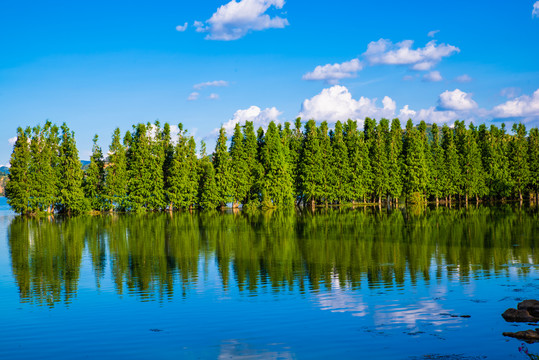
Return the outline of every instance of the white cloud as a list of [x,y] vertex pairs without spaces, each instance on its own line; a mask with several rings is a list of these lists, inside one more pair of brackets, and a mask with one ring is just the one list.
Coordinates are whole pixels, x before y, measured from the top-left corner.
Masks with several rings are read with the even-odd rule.
[[500,95],[509,99],[513,99],[520,95],[521,91],[521,89],[517,87],[507,87],[509,88],[505,88],[500,91]]
[[444,110],[440,111],[433,107],[426,109],[422,109],[416,112],[415,116],[411,118],[416,122],[423,120],[428,123],[436,123],[438,124],[451,123],[458,119],[462,117],[454,111]]
[[442,60],[442,58],[450,56],[461,51],[455,46],[443,44],[437,45],[435,40],[428,42],[424,48],[412,49],[413,41],[407,40],[394,44],[390,40],[384,39],[369,43],[366,52],[362,55],[373,65],[379,64],[394,65],[408,65],[414,70],[424,71],[429,70]]
[[415,78],[411,75],[405,75],[402,79],[405,81],[410,81],[414,79]]
[[187,28],[188,27],[188,23],[186,22],[185,21],[184,25],[180,25],[176,26],[176,30],[180,32],[184,32]]
[[438,82],[443,80],[443,78],[440,73],[439,71],[433,71],[424,75],[423,78],[425,81],[432,82]]
[[434,30],[427,33],[428,37],[434,38],[435,35],[439,32],[441,31],[439,30]]
[[417,112],[411,109],[409,109],[409,105],[406,105],[400,110],[398,118],[402,121],[406,121],[409,119],[415,119]]
[[215,13],[204,23],[196,20],[194,24],[197,32],[208,32],[206,39],[213,40],[223,40],[225,41],[236,40],[244,36],[251,31],[258,31],[271,28],[283,28],[289,24],[287,19],[278,16],[272,17],[264,13],[272,6],[281,10],[285,3],[285,0],[240,0],[239,2],[233,0],[228,3],[219,7]]
[[361,70],[363,67],[362,63],[357,59],[353,59],[347,62],[339,63],[322,65],[318,66],[311,72],[307,73],[302,76],[303,80],[324,80],[331,84],[336,84],[340,79],[347,78],[352,78],[357,76],[357,72]]
[[208,99],[215,100],[219,99],[219,95],[215,93],[211,93],[208,97]]
[[200,94],[197,92],[193,92],[188,96],[187,100],[190,101],[194,101],[198,99]]
[[464,92],[458,89],[453,90],[455,91],[446,91],[440,94],[438,102],[438,110],[444,110],[467,111],[477,108],[477,104],[472,98],[472,94]]
[[396,108],[396,103],[390,98],[385,96],[382,101],[383,107],[376,107],[376,99],[370,99],[365,97],[361,97],[357,100],[353,99],[351,94],[347,88],[339,85],[332,86],[334,87],[323,89],[320,93],[309,99],[304,100],[299,116],[305,119],[313,119],[319,121],[337,122],[338,120],[345,121],[350,118],[359,121],[361,125],[365,117],[382,118],[390,118],[394,116]]
[[217,80],[215,81],[211,81],[195,84],[193,87],[194,89],[199,90],[206,87],[225,87],[229,85],[229,82],[222,80]]
[[532,97],[525,95],[521,96],[517,98],[506,102],[495,107],[492,112],[495,117],[500,118],[517,117],[534,118],[539,117],[539,89],[533,93]]
[[536,1],[533,6],[532,14],[532,18],[535,17],[539,17],[539,1]]
[[464,74],[459,76],[455,79],[457,82],[464,83],[471,82],[472,80],[472,78],[468,75],[466,74]]
[[[258,127],[268,128],[267,127],[271,121],[278,123],[280,122],[278,118],[282,113],[274,107],[262,110],[257,106],[252,106],[247,109],[241,109],[236,111],[231,119],[224,124],[223,125],[227,134],[227,135],[231,136],[233,134],[235,125],[238,123],[241,125],[244,125],[246,121],[250,121],[254,122],[255,132]],[[216,135],[219,133],[219,129],[215,129],[211,134]]]
[[9,138],[8,141],[11,146],[15,146],[14,145],[17,139],[16,135],[15,137]]

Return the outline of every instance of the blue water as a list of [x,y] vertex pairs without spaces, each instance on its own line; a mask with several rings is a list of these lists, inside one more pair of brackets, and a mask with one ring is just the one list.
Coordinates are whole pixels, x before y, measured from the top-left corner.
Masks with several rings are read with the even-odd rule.
[[[371,359],[526,359],[518,350],[520,341],[502,336],[502,332],[535,328],[526,324],[507,324],[499,314],[526,298],[539,298],[536,246],[539,240],[537,213],[504,210],[501,214],[490,212],[476,214],[467,212],[418,215],[410,218],[398,213],[391,215],[374,212],[365,214],[299,215],[282,218],[264,215],[254,218],[231,214],[215,214],[204,219],[192,214],[134,217],[129,215],[74,219],[19,220],[0,197],[0,359],[70,358],[175,359],[235,358],[324,359],[332,358]],[[539,348],[533,343],[528,349],[539,353]]]

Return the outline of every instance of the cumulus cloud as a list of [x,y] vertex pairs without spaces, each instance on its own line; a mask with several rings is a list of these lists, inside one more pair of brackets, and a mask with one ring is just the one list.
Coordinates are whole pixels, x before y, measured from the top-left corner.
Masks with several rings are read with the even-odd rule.
[[495,117],[500,118],[519,117],[530,118],[534,118],[539,117],[539,88],[530,96],[524,95],[508,101],[495,107],[492,112]]
[[188,96],[187,100],[190,101],[194,101],[198,99],[200,94],[197,92],[193,92]]
[[180,32],[184,32],[187,28],[188,27],[188,23],[186,22],[185,21],[184,25],[180,25],[176,26],[176,30]]
[[331,84],[336,84],[340,80],[346,78],[351,78],[356,77],[358,71],[362,70],[363,66],[361,62],[357,59],[353,59],[347,62],[339,63],[322,65],[318,66],[311,72],[307,73],[302,76],[303,80],[323,80]]
[[431,107],[427,109],[422,109],[416,112],[415,116],[411,117],[414,121],[418,122],[422,120],[428,123],[436,123],[438,124],[451,123],[460,118],[463,117],[456,112],[449,110],[441,110]]
[[425,81],[432,82],[438,82],[443,80],[443,78],[440,73],[439,71],[433,71],[424,75],[423,78]]
[[8,139],[8,143],[12,146],[16,143],[17,138],[16,136]]
[[211,93],[208,97],[208,99],[212,100],[216,100],[219,99],[219,95],[215,93]]
[[382,107],[376,107],[376,99],[370,99],[365,97],[361,97],[357,100],[353,99],[351,94],[347,88],[339,85],[332,86],[334,87],[324,89],[318,94],[309,99],[304,100],[299,116],[305,119],[313,119],[319,121],[335,122],[339,120],[344,121],[348,119],[358,120],[361,124],[365,117],[382,118],[390,118],[395,115],[396,103],[390,97],[385,96],[382,101]]
[[472,94],[464,92],[458,89],[453,90],[455,91],[446,91],[440,94],[438,101],[438,110],[445,110],[466,111],[471,110],[477,108],[477,104],[472,98]]
[[466,74],[464,74],[459,76],[455,79],[457,82],[464,83],[471,82],[472,80],[472,78],[468,75]]
[[265,12],[271,7],[278,9],[282,9],[285,3],[285,0],[242,0],[238,2],[233,0],[228,3],[219,7],[215,13],[204,23],[196,20],[194,24],[197,32],[207,32],[206,40],[220,40],[227,41],[240,39],[249,32],[273,28],[283,28],[290,24],[287,19],[277,16],[271,17]]
[[429,70],[442,60],[442,58],[450,56],[461,51],[455,46],[444,44],[437,45],[435,39],[429,42],[422,48],[412,49],[413,44],[413,40],[407,40],[394,44],[390,40],[384,39],[369,43],[366,51],[363,55],[371,65],[381,64],[392,65],[409,65],[413,70],[424,71]]
[[217,80],[215,81],[211,81],[195,84],[193,87],[194,89],[199,90],[206,87],[225,87],[229,85],[229,82],[222,80]]
[[427,33],[428,37],[434,38],[434,36],[441,30],[434,30]]
[[532,14],[532,18],[535,17],[539,17],[539,1],[536,1],[533,6]]
[[[250,121],[254,123],[255,130],[259,127],[267,128],[270,122],[273,121],[279,124],[279,116],[283,113],[279,111],[274,107],[268,108],[263,110],[257,106],[252,106],[247,109],[241,109],[236,111],[231,119],[224,124],[223,125],[227,134],[227,135],[231,136],[233,134],[234,128],[237,123],[244,125],[246,121]],[[211,134],[215,135],[219,133],[219,129],[215,129]]]

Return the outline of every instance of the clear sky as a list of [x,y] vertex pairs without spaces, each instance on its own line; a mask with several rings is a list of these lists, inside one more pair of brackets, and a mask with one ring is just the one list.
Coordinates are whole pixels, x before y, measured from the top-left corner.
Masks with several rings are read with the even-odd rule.
[[8,164],[17,127],[43,124],[46,119],[58,124],[66,122],[75,132],[81,158],[89,159],[92,136],[97,133],[106,152],[115,126],[125,132],[134,123],[159,120],[175,125],[181,122],[199,140],[204,138],[213,145],[214,130],[222,125],[230,130],[237,121],[252,120],[262,126],[271,120],[292,121],[298,116],[333,122],[350,118],[362,120],[365,116],[421,120],[443,124],[458,119],[487,124],[520,121],[533,126],[539,126],[539,0],[500,1],[470,0],[436,1],[286,1],[282,0],[138,1],[3,1],[0,8],[0,164]]

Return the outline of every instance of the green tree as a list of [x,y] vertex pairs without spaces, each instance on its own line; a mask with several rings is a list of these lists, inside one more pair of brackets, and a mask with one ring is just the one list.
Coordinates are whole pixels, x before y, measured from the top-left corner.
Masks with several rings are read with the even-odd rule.
[[389,189],[389,170],[387,146],[390,137],[389,134],[389,121],[386,119],[382,119],[379,124],[374,129],[373,137],[371,139],[370,148],[372,179],[372,189],[374,197],[375,197],[380,205],[382,201],[382,197],[388,193]]
[[29,139],[31,132],[30,128],[23,130],[20,126],[17,130],[17,137],[11,157],[10,162],[10,170],[7,184],[6,185],[5,192],[8,203],[15,212],[21,214],[26,214],[32,211],[29,205],[30,196],[29,187],[29,180],[30,152]]
[[315,206],[316,202],[320,197],[321,192],[320,185],[323,181],[324,174],[323,171],[323,159],[320,146],[320,141],[316,124],[313,120],[309,120],[305,126],[305,131],[303,148],[303,152],[301,158],[300,173],[302,197],[305,203],[308,203],[311,207]]
[[442,179],[444,180],[442,184],[443,192],[451,205],[452,196],[458,194],[461,174],[458,155],[453,132],[447,125],[444,125],[442,129],[443,136],[442,145],[445,161],[445,170]]
[[215,171],[212,163],[206,153],[206,145],[202,140],[201,145],[201,149],[198,170],[199,168],[199,177],[198,175],[199,183],[198,190],[199,192],[198,197],[199,201],[199,205],[202,209],[209,210],[215,209],[220,203],[220,199],[216,181]]
[[364,140],[364,134],[359,132],[357,128],[357,122],[349,119],[345,125],[344,134],[344,139],[348,152],[349,165],[351,178],[350,179],[350,198],[353,201],[361,200],[365,203],[365,197],[370,186],[371,180],[370,160],[368,147]]
[[231,165],[230,156],[227,150],[227,144],[226,146],[227,138],[224,127],[221,127],[213,156],[213,166],[215,170],[216,181],[219,197],[220,206],[223,207],[230,201],[232,192]]
[[535,193],[535,198],[536,202],[539,202],[539,132],[538,128],[532,128],[529,133],[528,142],[528,153],[529,175],[529,185],[531,192]]
[[440,132],[437,124],[433,124],[431,130],[433,139],[430,145],[430,159],[431,163],[429,167],[430,169],[430,189],[431,193],[434,197],[437,204],[438,204],[439,198],[444,196],[445,172],[445,157],[443,149],[440,142]]
[[233,207],[238,207],[240,202],[245,202],[245,199],[250,189],[249,178],[249,170],[244,147],[245,143],[244,135],[241,130],[241,127],[238,122],[235,126],[234,133],[231,139],[231,143],[229,151],[230,156],[231,168],[230,167],[231,175],[230,179]]
[[191,209],[195,206],[198,201],[198,185],[199,181],[198,176],[198,160],[196,154],[196,143],[193,137],[190,136],[187,144],[186,165],[186,173],[187,175],[185,183],[184,194],[184,206]]
[[257,182],[257,175],[259,167],[258,158],[258,145],[253,122],[246,121],[243,130],[244,137],[243,135],[244,142],[243,146],[244,154],[244,160],[246,164],[246,171],[247,175],[246,180],[246,188],[248,188],[248,192],[244,200],[243,205],[247,204],[252,200],[258,201],[258,193],[256,184]]
[[62,176],[59,182],[59,187],[60,191],[59,198],[59,212],[74,215],[88,211],[89,205],[84,195],[82,186],[83,178],[83,173],[73,132],[69,130],[65,122],[61,128],[62,131],[60,148],[59,165]]
[[292,181],[279,132],[275,124],[272,120],[269,125],[265,136],[264,147],[262,153],[262,164],[265,171],[262,181],[262,192],[267,194],[273,205],[277,207],[291,207],[294,203]]
[[54,211],[54,207],[57,199],[58,193],[58,128],[47,121],[43,127],[38,126],[34,127],[30,144],[30,151],[31,157],[29,169],[29,181],[30,207],[33,212],[46,212],[50,213]]
[[510,172],[516,192],[518,193],[519,200],[522,202],[523,198],[523,193],[528,186],[529,176],[528,151],[528,144],[526,138],[527,133],[525,125],[521,123],[518,124],[514,123],[512,129],[514,135],[510,143],[510,150],[509,154],[510,162]]
[[83,190],[86,197],[92,210],[99,211],[103,210],[104,206],[104,187],[105,177],[103,153],[100,146],[97,144],[98,140],[98,135],[96,134],[93,140],[93,148],[89,166],[84,175],[83,186]]
[[331,147],[333,152],[334,180],[332,186],[332,191],[333,193],[332,198],[336,200],[341,204],[342,204],[352,199],[351,179],[352,175],[349,163],[348,149],[344,139],[344,132],[342,124],[339,120],[335,126],[335,130],[331,139],[332,141]]
[[166,196],[164,186],[164,170],[163,170],[166,158],[166,148],[168,139],[166,139],[158,121],[153,124],[147,123],[147,131],[148,133],[146,137],[150,151],[148,160],[149,160],[145,170],[149,172],[150,186],[150,197],[148,200],[147,205],[149,210],[160,210],[166,208]]
[[405,174],[405,192],[408,200],[412,202],[419,202],[424,201],[424,194],[425,194],[428,182],[428,178],[427,163],[425,158],[424,143],[423,136],[418,129],[414,127],[412,121],[408,120],[404,137],[404,164],[406,173]]
[[390,133],[386,141],[386,149],[388,165],[388,194],[397,204],[399,198],[402,194],[403,188],[402,170],[403,166],[402,161],[403,133],[399,119],[397,118],[392,120],[391,125]]
[[135,212],[143,212],[148,210],[151,206],[150,202],[152,197],[152,191],[154,186],[151,184],[152,178],[152,173],[150,168],[152,164],[151,144],[148,138],[148,130],[145,124],[139,124],[134,127],[134,131],[129,140],[128,157],[127,161],[128,167],[128,209]]
[[104,191],[106,204],[104,209],[112,210],[116,210],[124,208],[127,194],[127,181],[128,177],[127,173],[126,148],[122,145],[120,129],[116,128],[113,134],[111,144],[109,148],[109,152],[108,165],[105,169],[105,186]]
[[333,153],[332,153],[330,137],[328,133],[328,123],[324,120],[318,129],[321,159],[322,169],[321,167],[322,175],[320,178],[321,182],[319,184],[319,196],[324,202],[326,206],[335,201],[333,187],[335,183],[335,175]]

